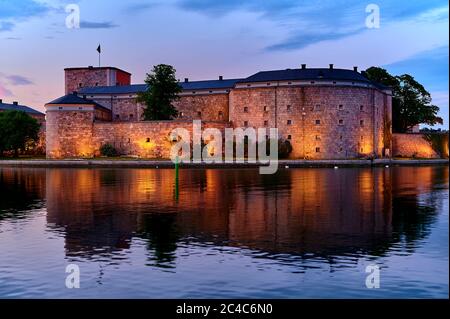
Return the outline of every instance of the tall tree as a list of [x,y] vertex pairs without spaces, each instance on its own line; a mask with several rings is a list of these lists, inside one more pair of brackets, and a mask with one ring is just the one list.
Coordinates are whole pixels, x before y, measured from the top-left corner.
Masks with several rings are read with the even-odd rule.
[[14,151],[14,155],[17,157],[19,153],[19,150],[24,150],[27,143],[38,140],[38,136],[40,125],[36,120],[24,112],[20,111],[7,111],[3,112],[0,112],[0,151]]
[[432,126],[439,123],[443,124],[443,119],[437,116],[440,107],[431,104],[432,99],[430,93],[418,82],[410,75],[406,74],[398,76],[394,76],[388,73],[385,69],[377,67],[372,67],[366,70],[367,77],[371,80],[391,87],[393,92],[392,107],[393,129],[396,132],[404,132],[418,124],[427,124]]
[[178,115],[178,112],[172,103],[180,97],[178,95],[182,90],[175,76],[176,71],[171,65],[161,64],[153,67],[151,73],[147,73],[147,76],[145,82],[148,86],[147,90],[138,94],[137,101],[144,104],[145,108],[143,114],[143,120],[168,120],[172,119]]

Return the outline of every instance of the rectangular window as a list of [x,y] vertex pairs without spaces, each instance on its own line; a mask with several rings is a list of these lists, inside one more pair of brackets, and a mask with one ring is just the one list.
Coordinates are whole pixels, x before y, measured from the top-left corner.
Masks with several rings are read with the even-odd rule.
[[321,110],[321,106],[322,105],[319,104],[315,105],[314,110],[316,111],[320,111]]
[[291,140],[292,138],[291,134],[290,136],[289,134],[287,137],[288,140]]
[[264,106],[264,112],[267,112],[269,109],[267,106]]
[[183,116],[183,112],[179,112],[179,117],[182,118]]
[[362,105],[360,105],[360,111],[363,111],[364,110],[364,106]]
[[223,116],[223,112],[221,111],[218,112],[219,117],[222,117]]
[[248,107],[244,107],[244,113],[248,113]]
[[364,120],[360,120],[360,126],[363,127],[364,125]]
[[197,113],[198,117],[201,117],[202,114],[199,110]]
[[291,111],[291,105],[287,105],[287,111]]
[[315,124],[318,125],[320,125],[321,121],[320,123],[320,120],[315,120]]
[[339,120],[339,125],[343,125],[344,123],[342,119]]
[[341,146],[339,149],[339,152],[342,152],[343,150],[343,148]]
[[248,121],[244,121],[244,127],[247,127],[248,125]]
[[264,126],[268,126],[268,121],[266,119],[264,122]]
[[338,106],[338,108],[339,110],[343,110],[344,108],[344,106],[342,104]]
[[364,137],[362,136],[360,136],[360,140],[363,141],[364,139]]
[[287,120],[287,125],[291,125],[292,124],[292,120]]
[[321,140],[321,139],[320,135],[316,135],[315,138],[317,140]]
[[340,140],[343,140],[343,136],[341,134],[339,137]]
[[317,152],[315,153],[320,153],[320,147],[316,147],[315,151]]

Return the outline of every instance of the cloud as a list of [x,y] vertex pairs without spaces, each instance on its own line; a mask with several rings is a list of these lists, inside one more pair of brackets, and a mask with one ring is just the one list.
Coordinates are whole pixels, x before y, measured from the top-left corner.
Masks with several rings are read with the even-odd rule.
[[33,84],[33,82],[27,78],[23,76],[17,75],[9,75],[5,77],[9,82],[12,85],[29,85]]
[[[311,44],[323,41],[337,39],[363,32],[366,28],[365,20],[368,15],[365,11],[366,5],[371,2],[364,3],[359,0],[325,0],[321,1],[293,0],[249,0],[245,1],[239,0],[218,1],[214,0],[181,0],[176,3],[182,9],[199,13],[214,18],[219,18],[240,11],[245,11],[260,14],[261,18],[275,23],[274,27],[282,27],[285,32],[285,38],[267,46],[264,51],[281,51],[301,49]],[[443,0],[416,1],[404,0],[395,1],[387,0],[378,0],[375,4],[379,5],[382,24],[409,18],[420,14],[430,9],[448,6],[447,1]]]
[[125,7],[125,11],[128,13],[139,13],[146,10],[153,8],[159,5],[159,3],[149,2],[145,2],[141,3],[136,3],[128,5]]
[[25,20],[29,18],[42,15],[48,12],[50,9],[47,5],[43,3],[30,0],[15,0],[13,1],[0,1],[0,32],[5,31],[10,31],[15,27],[16,22]]
[[7,31],[11,31],[13,29],[14,25],[14,23],[7,21],[0,21],[0,32]]
[[85,21],[81,21],[80,24],[80,28],[89,29],[106,29],[118,27],[118,25],[116,25],[111,22],[97,22]]
[[42,14],[46,13],[49,9],[49,7],[43,3],[30,0],[15,0],[13,1],[1,1],[0,19],[11,18],[25,18]]

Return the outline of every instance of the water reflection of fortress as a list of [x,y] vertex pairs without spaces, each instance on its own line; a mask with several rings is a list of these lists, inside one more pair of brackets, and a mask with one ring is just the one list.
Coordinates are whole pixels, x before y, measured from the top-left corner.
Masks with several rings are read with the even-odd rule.
[[344,169],[337,171],[325,169],[305,169],[282,171],[273,176],[266,176],[250,170],[182,170],[180,174],[178,201],[175,200],[174,173],[170,170],[115,170],[61,169],[35,170],[31,178],[29,172],[21,175],[19,170],[0,169],[0,185],[16,185],[9,182],[17,180],[26,187],[3,189],[5,195],[33,187],[37,197],[46,196],[48,226],[64,230],[66,254],[90,257],[100,253],[114,253],[129,247],[132,239],[138,237],[146,240],[151,254],[160,263],[172,262],[179,242],[195,241],[201,243],[212,242],[218,245],[239,246],[271,253],[290,253],[302,256],[308,255],[333,256],[361,251],[380,256],[401,238],[406,239],[413,247],[415,241],[428,234],[438,203],[429,194],[434,185],[448,185],[448,167],[404,167],[391,170],[382,168]]

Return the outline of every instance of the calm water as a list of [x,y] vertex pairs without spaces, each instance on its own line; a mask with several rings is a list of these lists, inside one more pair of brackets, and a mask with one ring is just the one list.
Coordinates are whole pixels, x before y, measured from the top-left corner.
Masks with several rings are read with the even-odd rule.
[[[218,298],[237,297],[272,298],[344,298],[395,298],[448,297],[449,167],[397,167],[399,168],[298,169],[280,170],[275,176],[259,175],[257,170],[181,170],[177,188],[172,169],[43,169],[0,168],[0,298],[42,297],[71,298],[111,297],[150,298]],[[71,263],[79,265],[81,273],[81,289],[65,288],[65,267]],[[380,269],[380,289],[366,289],[366,265],[378,265]]]

